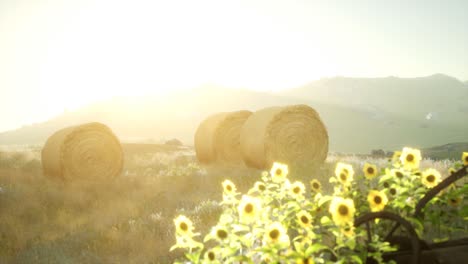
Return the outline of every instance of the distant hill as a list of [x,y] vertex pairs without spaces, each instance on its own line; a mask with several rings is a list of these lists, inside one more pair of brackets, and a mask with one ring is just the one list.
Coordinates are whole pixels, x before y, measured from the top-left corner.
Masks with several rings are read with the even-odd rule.
[[452,77],[440,73],[426,77],[416,78],[399,78],[395,77],[379,78],[349,78],[339,77],[322,79],[301,87],[284,91],[283,95],[329,103],[357,108],[374,113],[381,116],[388,114],[393,114],[412,121],[428,126],[434,122],[449,124],[460,122],[468,117],[468,87],[462,82]]
[[244,109],[255,110],[266,106],[296,104],[305,101],[296,99],[289,99],[279,96],[247,90],[230,89],[213,86],[205,86],[188,90],[168,93],[163,96],[135,97],[116,97],[112,99],[89,105],[77,110],[64,113],[46,122],[25,126],[16,130],[0,133],[0,144],[42,144],[52,132],[64,127],[94,121],[106,123],[123,141],[136,142],[146,141],[150,142],[161,141],[174,138],[178,138],[187,144],[193,144],[193,136],[198,125],[207,116],[218,112]]
[[421,150],[422,152],[423,157],[431,158],[436,160],[447,159],[457,160],[461,160],[462,153],[468,151],[468,142],[460,142],[458,143],[454,143],[446,144],[439,146],[435,146],[427,148]]
[[245,109],[253,111],[269,106],[297,104],[308,104],[319,112],[329,132],[331,151],[354,153],[369,153],[374,149],[397,150],[406,145],[421,148],[445,144],[449,142],[468,142],[468,103],[468,85],[448,76],[439,74],[420,78],[349,78],[341,77],[322,79],[304,86],[277,93],[266,93],[247,90],[230,89],[214,86],[205,86],[183,91],[172,92],[162,96],[123,98],[116,98],[91,105],[73,112],[68,112],[46,122],[23,127],[17,130],[0,133],[0,144],[41,144],[55,131],[63,127],[93,121],[102,122],[110,126],[123,141],[132,142],[151,142],[177,138],[189,145],[193,145],[193,136],[198,125],[207,116],[217,112]]

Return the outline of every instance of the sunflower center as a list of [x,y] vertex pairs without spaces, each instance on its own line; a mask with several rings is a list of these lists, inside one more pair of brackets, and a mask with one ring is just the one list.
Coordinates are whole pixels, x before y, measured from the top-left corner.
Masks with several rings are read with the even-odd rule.
[[282,170],[278,168],[279,169],[276,169],[275,173],[278,177],[279,176],[282,174]]
[[253,205],[249,203],[250,204],[248,204],[244,207],[244,211],[247,213],[251,213],[253,210]]
[[273,240],[279,239],[278,238],[280,233],[278,229],[274,229],[269,232],[269,237]]
[[309,259],[307,258],[305,259],[303,259],[303,263],[305,264],[309,264]]
[[308,217],[304,216],[300,216],[302,217],[300,219],[302,223],[307,224],[309,223],[309,221]]
[[342,215],[344,216],[348,214],[348,210],[349,211],[347,206],[345,205],[340,205],[338,209],[338,212]]
[[426,177],[426,180],[431,183],[435,181],[435,176],[434,175],[430,175]]
[[389,186],[389,183],[385,182],[384,182],[383,186],[386,188],[390,187]]
[[188,230],[188,226],[185,222],[181,222],[179,226],[181,230],[186,231]]
[[373,174],[374,173],[374,169],[372,167],[368,167],[370,168],[367,168],[367,172],[370,174]]
[[316,182],[315,181],[312,185],[313,188],[315,189],[319,189],[320,187],[318,183]]
[[347,177],[348,176],[344,173],[342,173],[340,174],[340,178],[342,181],[346,181]]
[[299,194],[301,189],[299,188],[301,187],[295,187],[293,190],[293,191],[295,194]]
[[396,189],[395,188],[391,188],[390,190],[390,194],[393,195],[397,194],[396,193]]
[[458,201],[454,198],[452,198],[449,200],[453,203],[456,203]]
[[375,204],[380,204],[382,202],[382,198],[379,196],[375,196],[374,199]]
[[208,257],[210,261],[214,261],[215,259],[215,254],[214,253],[210,251],[208,254]]
[[227,185],[226,188],[228,191],[232,191],[232,189],[231,185]]
[[228,235],[226,231],[221,229],[219,230],[217,230],[217,237],[221,239],[223,239],[227,238],[227,234]]
[[408,154],[406,157],[406,161],[411,162],[414,160],[414,156],[412,154]]
[[399,171],[398,171],[396,172],[395,173],[396,177],[399,178],[403,178],[403,173]]
[[264,191],[265,189],[265,185],[262,184],[258,186],[259,190]]

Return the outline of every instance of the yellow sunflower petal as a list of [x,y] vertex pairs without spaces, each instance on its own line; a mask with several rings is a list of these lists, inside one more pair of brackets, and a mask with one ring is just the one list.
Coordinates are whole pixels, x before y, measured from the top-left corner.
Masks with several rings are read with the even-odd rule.
[[376,166],[368,163],[365,163],[363,169],[364,174],[367,179],[372,179],[376,177],[378,172]]
[[318,193],[321,192],[321,185],[320,181],[319,181],[315,179],[313,179],[310,183],[311,190]]
[[286,178],[288,174],[288,166],[285,164],[280,163],[278,162],[274,162],[270,172],[273,182],[279,183],[283,182]]
[[419,167],[420,162],[422,158],[421,155],[420,150],[407,147],[404,147],[402,153],[400,157],[400,160],[403,165],[404,169],[411,170],[418,169]]
[[441,175],[437,170],[430,168],[431,169],[426,169],[423,173],[421,178],[422,182],[426,187],[431,188],[435,187],[441,180]]
[[194,229],[192,221],[185,216],[183,215],[179,215],[178,217],[174,219],[174,223],[176,227],[176,234],[180,235],[181,236],[187,236],[192,237],[193,235],[193,231]]
[[468,166],[468,152],[463,152],[462,157],[462,159],[464,166]]
[[302,210],[296,215],[298,224],[304,228],[308,228],[312,227],[312,223],[313,219],[311,215],[311,214],[304,210]]
[[338,163],[335,169],[335,175],[340,182],[344,185],[350,185],[353,180],[354,172],[353,168],[350,164],[340,163],[342,162]]
[[353,222],[354,220],[355,207],[352,199],[346,199],[339,197],[333,197],[331,202],[330,204],[329,211],[332,216],[332,218],[336,225],[342,226]]
[[241,223],[246,223],[246,224],[254,222],[258,217],[260,215],[261,209],[261,203],[260,199],[252,197],[244,194],[238,206],[238,211]]
[[367,199],[370,206],[371,211],[374,212],[382,211],[388,202],[388,199],[385,193],[377,190],[371,190],[368,195]]

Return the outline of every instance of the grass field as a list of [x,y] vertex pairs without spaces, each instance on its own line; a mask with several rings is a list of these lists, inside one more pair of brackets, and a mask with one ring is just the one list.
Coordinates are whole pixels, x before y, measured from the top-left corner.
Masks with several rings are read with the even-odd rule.
[[[1,149],[0,155],[0,263],[170,263],[182,253],[178,251],[169,252],[169,248],[175,243],[173,219],[178,214],[184,214],[192,219],[199,232],[203,235],[217,222],[221,209],[217,202],[222,200],[222,191],[221,182],[225,179],[231,179],[236,185],[240,192],[246,192],[260,176],[261,171],[244,168],[227,168],[203,167],[198,164],[191,148],[162,145],[124,144],[125,160],[124,171],[121,176],[109,182],[97,183],[65,183],[47,178],[42,175],[40,160],[40,147],[27,147],[12,149]],[[313,178],[320,178],[326,190],[329,176],[333,174],[334,164],[338,161],[346,161],[359,170],[366,161],[382,167],[387,165],[387,158],[368,158],[330,155],[325,165],[314,175],[303,175],[300,179],[306,182]],[[421,167],[432,167],[438,169],[446,177],[450,163],[446,161],[423,160]]]

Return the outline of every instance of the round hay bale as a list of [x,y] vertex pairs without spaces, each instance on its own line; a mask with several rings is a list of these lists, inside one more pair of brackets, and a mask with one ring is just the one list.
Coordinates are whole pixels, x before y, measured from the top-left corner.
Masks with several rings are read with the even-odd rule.
[[243,160],[240,149],[240,132],[243,124],[252,113],[252,112],[245,110],[240,111],[219,113],[208,117],[200,124],[195,134],[194,141],[196,155],[201,164],[210,164],[217,163],[238,165],[243,163]]
[[115,177],[121,173],[123,166],[123,153],[121,145],[118,139],[108,127],[100,123],[88,123],[82,125],[65,128],[58,131],[48,138],[41,152],[43,171],[46,176],[58,178],[66,180],[93,180],[110,179]]
[[327,130],[317,112],[312,108],[306,105],[292,105],[294,106],[276,107],[271,107],[260,110],[252,114],[244,124],[241,131],[240,138],[241,150],[246,166],[264,170],[269,170],[275,161],[285,163],[295,172],[311,172],[324,162],[327,156],[329,140]]

